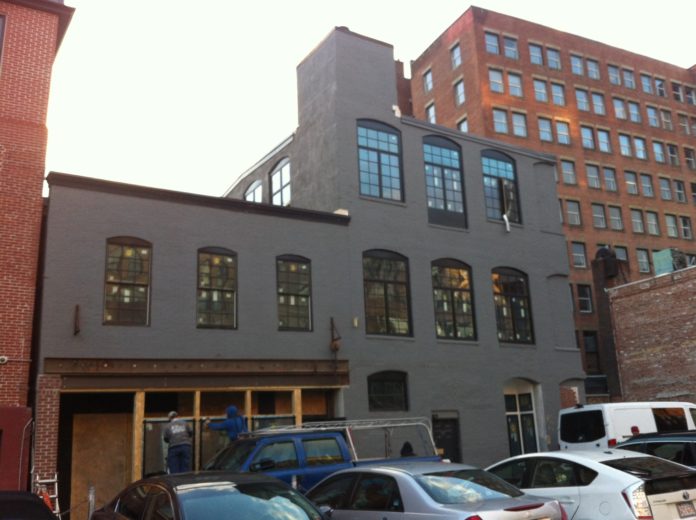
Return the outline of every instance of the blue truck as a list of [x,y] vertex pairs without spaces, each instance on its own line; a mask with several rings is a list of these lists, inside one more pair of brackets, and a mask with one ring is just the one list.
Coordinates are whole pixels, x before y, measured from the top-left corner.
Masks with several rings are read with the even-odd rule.
[[387,461],[393,463],[395,459],[412,460],[440,460],[433,438],[429,421],[422,418],[361,420],[305,423],[299,426],[266,428],[242,436],[217,453],[205,466],[205,470],[223,470],[239,472],[262,472],[275,476],[302,491],[306,491],[326,476],[338,470],[362,464],[375,464]]

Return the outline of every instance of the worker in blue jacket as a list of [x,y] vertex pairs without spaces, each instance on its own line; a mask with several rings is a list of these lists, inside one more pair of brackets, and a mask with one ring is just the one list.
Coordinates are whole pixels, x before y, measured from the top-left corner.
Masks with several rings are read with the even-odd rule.
[[240,433],[244,433],[248,431],[245,417],[238,413],[238,409],[233,404],[226,409],[227,418],[225,420],[218,422],[213,422],[207,421],[206,424],[210,430],[225,430],[230,441],[233,441],[237,439]]

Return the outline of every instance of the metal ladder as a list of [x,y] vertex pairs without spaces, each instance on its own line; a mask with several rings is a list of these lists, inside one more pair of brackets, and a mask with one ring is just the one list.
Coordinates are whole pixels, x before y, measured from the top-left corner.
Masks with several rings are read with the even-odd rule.
[[43,498],[42,491],[46,491],[51,501],[53,513],[60,516],[60,510],[58,492],[58,475],[56,472],[52,478],[40,479],[38,473],[35,477],[34,484],[34,492]]

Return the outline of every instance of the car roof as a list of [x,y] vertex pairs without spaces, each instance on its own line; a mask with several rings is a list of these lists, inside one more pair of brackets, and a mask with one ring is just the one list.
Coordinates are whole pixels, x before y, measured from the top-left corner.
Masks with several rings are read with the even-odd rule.
[[632,458],[645,457],[645,454],[632,451],[612,448],[604,450],[560,450],[545,452],[537,452],[520,455],[505,459],[507,461],[528,458],[548,457],[555,458],[562,458],[580,463],[588,461],[592,461],[600,463],[609,460],[621,458]]
[[479,469],[478,467],[470,465],[457,463],[452,463],[441,461],[423,461],[401,462],[396,461],[377,464],[361,465],[343,470],[340,473],[370,472],[385,471],[413,475],[419,475],[444,471],[449,471]]
[[563,414],[568,413],[577,412],[585,410],[589,411],[615,408],[643,408],[648,409],[652,408],[679,407],[685,407],[694,408],[696,405],[690,402],[676,401],[654,401],[650,402],[624,402],[604,403],[578,404],[574,406],[560,409],[559,413]]
[[622,442],[621,444],[626,444],[633,443],[637,441],[656,440],[683,440],[696,441],[696,430],[688,430],[688,431],[653,433],[638,434]]
[[146,483],[161,483],[172,488],[189,484],[209,484],[221,482],[230,482],[234,484],[240,484],[266,482],[271,482],[278,483],[282,481],[274,477],[260,473],[237,473],[225,471],[206,470],[182,473],[154,475],[143,479],[137,482],[137,484]]

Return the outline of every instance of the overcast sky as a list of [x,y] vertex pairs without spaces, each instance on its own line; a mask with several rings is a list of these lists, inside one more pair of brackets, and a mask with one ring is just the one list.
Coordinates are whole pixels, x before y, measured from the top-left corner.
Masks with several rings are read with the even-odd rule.
[[[49,142],[46,170],[210,195],[221,195],[239,175],[294,131],[297,125],[296,66],[335,26],[346,26],[353,31],[394,45],[395,57],[409,64],[471,4],[452,0],[408,0],[187,0],[64,0],[76,10],[55,61],[48,117]],[[478,0],[474,5],[525,19],[685,67],[696,64],[696,46],[693,39],[696,8],[695,0],[665,0],[651,3],[633,0],[586,0],[571,2],[560,0]]]

